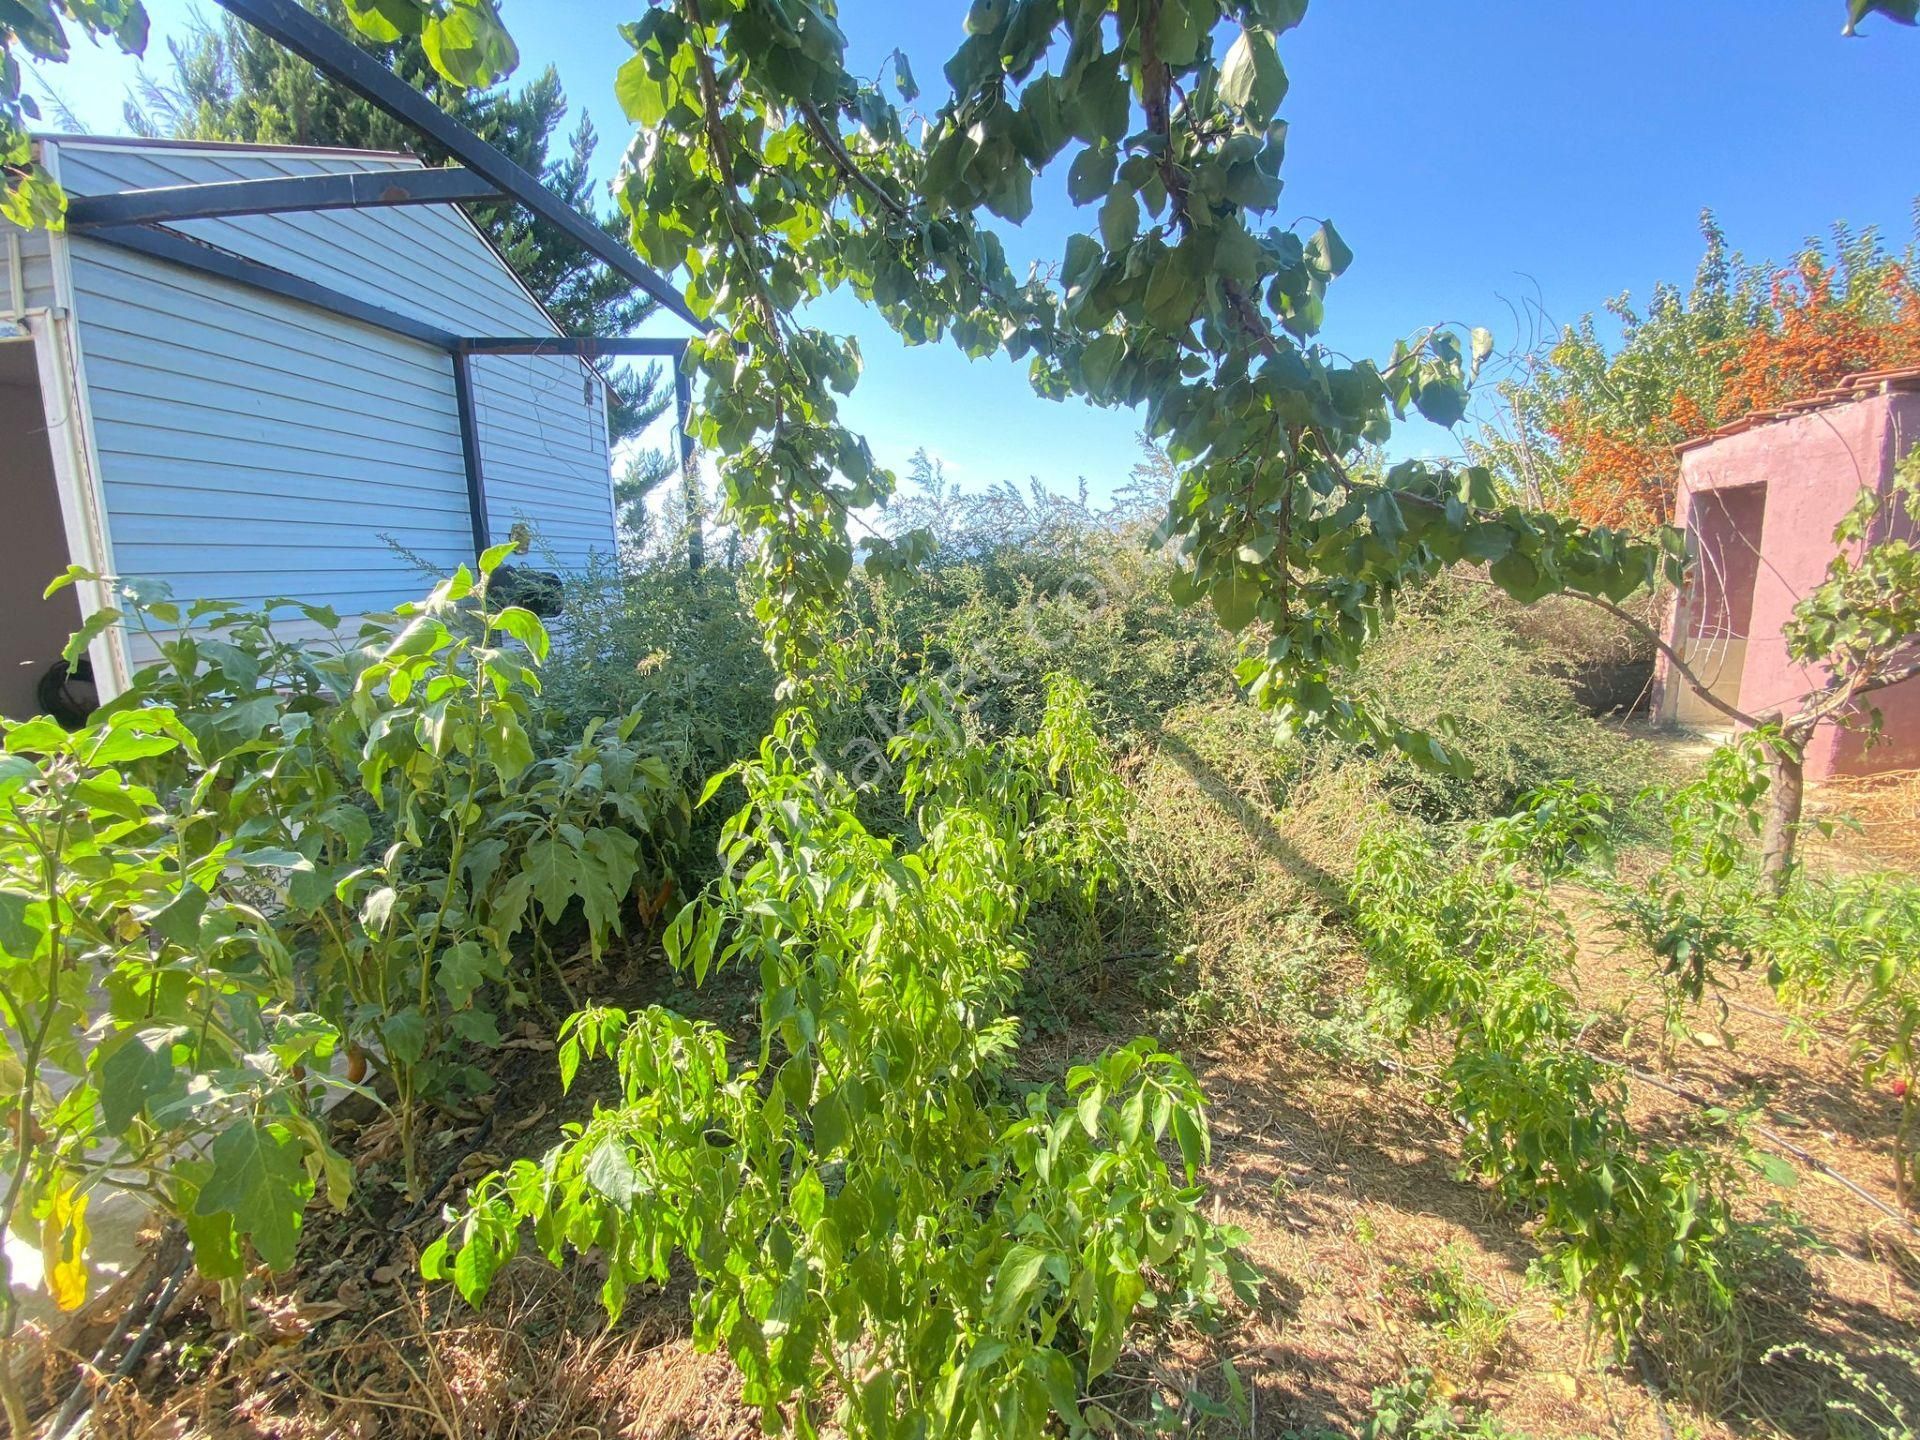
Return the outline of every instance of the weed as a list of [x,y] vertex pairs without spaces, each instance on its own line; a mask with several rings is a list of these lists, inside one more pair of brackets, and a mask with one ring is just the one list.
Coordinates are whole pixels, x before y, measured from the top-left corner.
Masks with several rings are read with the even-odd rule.
[[[1433,1372],[1425,1367],[1414,1367],[1400,1380],[1372,1389],[1369,1403],[1371,1412],[1356,1432],[1357,1440],[1529,1440],[1525,1435],[1506,1426],[1485,1411],[1449,1400]],[[1344,1440],[1337,1431],[1320,1429],[1308,1432],[1290,1431],[1284,1440]]]
[[[1886,1379],[1867,1373],[1856,1358],[1802,1343],[1778,1347],[1768,1352],[1764,1363],[1775,1364],[1798,1359],[1821,1378],[1821,1398],[1834,1440],[1916,1440],[1916,1415]],[[1920,1385],[1920,1348],[1884,1345],[1872,1347],[1862,1358],[1885,1362],[1884,1368],[1902,1370],[1908,1391]]]
[[1434,1338],[1432,1364],[1437,1373],[1462,1379],[1476,1378],[1491,1371],[1500,1360],[1514,1316],[1513,1309],[1502,1305],[1469,1273],[1459,1249],[1450,1247],[1437,1261],[1412,1272],[1396,1273],[1391,1283],[1412,1303],[1417,1318],[1430,1329]]

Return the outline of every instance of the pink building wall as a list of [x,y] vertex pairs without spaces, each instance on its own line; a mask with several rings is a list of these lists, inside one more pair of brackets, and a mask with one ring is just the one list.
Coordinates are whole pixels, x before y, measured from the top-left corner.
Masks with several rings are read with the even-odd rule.
[[[1795,665],[1788,657],[1783,630],[1797,601],[1822,582],[1834,551],[1831,532],[1864,486],[1887,490],[1895,461],[1920,443],[1920,391],[1891,385],[1694,443],[1683,451],[1675,523],[1688,532],[1701,556],[1694,582],[1669,621],[1668,643],[1687,655],[1707,644],[1732,611],[1746,609],[1748,617],[1737,707],[1754,716],[1789,712],[1824,680],[1818,669]],[[1872,699],[1884,718],[1881,740],[1868,749],[1860,733],[1824,724],[1809,744],[1806,759],[1809,778],[1920,766],[1920,678],[1876,693]],[[1657,675],[1656,714],[1676,715],[1683,686],[1663,657]],[[1757,509],[1762,516],[1757,554],[1745,529]],[[1750,608],[1743,590],[1751,585]]]

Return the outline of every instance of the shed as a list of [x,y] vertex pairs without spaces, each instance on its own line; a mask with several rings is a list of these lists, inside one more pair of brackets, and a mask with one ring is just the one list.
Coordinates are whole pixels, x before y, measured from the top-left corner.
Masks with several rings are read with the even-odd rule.
[[[456,203],[419,203],[418,194],[461,194],[465,171],[427,171],[414,156],[383,152],[64,136],[40,138],[41,157],[72,199],[74,217],[192,186],[203,202],[166,228],[130,225],[24,232],[0,224],[0,489],[6,520],[0,548],[0,714],[33,713],[36,683],[83,615],[105,602],[97,586],[42,600],[45,584],[71,562],[106,574],[166,581],[178,596],[254,602],[280,595],[333,606],[344,618],[388,608],[425,588],[427,570],[445,572],[521,524],[534,536],[529,565],[573,569],[615,548],[605,390],[600,376]],[[102,696],[116,693],[142,659],[141,642],[113,629],[94,644],[91,660]],[[277,180],[300,180],[301,204],[278,209],[205,203],[246,181],[250,197]],[[330,175],[362,198],[315,209],[314,186]],[[468,337],[518,337],[473,351]]]
[[[1920,444],[1920,368],[1856,376],[1809,399],[1749,416],[1682,446],[1675,523],[1686,533],[1694,559],[1692,578],[1668,622],[1667,642],[1720,700],[1753,716],[1791,712],[1826,679],[1817,668],[1797,665],[1788,656],[1784,629],[1798,600],[1821,583],[1834,556],[1833,529],[1866,486],[1887,494],[1896,463]],[[1871,699],[1884,718],[1880,742],[1869,746],[1860,731],[1824,724],[1808,744],[1805,762],[1809,779],[1920,766],[1920,678],[1878,691]],[[1723,717],[1687,685],[1663,656],[1656,678],[1656,713],[1683,724],[1725,725]],[[1903,524],[1901,517],[1888,516],[1882,525]]]

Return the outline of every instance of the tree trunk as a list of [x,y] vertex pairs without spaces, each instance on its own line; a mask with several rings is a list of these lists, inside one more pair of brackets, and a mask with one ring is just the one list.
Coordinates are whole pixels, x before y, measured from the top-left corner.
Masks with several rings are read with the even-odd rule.
[[1762,875],[1769,889],[1777,895],[1784,889],[1796,861],[1798,836],[1802,820],[1805,784],[1803,750],[1806,734],[1791,730],[1767,746],[1770,771],[1768,806],[1762,834]]

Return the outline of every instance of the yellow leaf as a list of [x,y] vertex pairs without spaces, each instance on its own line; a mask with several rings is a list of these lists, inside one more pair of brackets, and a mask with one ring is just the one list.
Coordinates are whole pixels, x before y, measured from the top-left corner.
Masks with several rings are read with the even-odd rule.
[[63,1311],[78,1310],[88,1298],[89,1280],[84,1253],[90,1236],[85,1217],[90,1198],[71,1189],[56,1193],[51,1210],[43,1226],[41,1251],[45,1261],[48,1289],[57,1306]]

